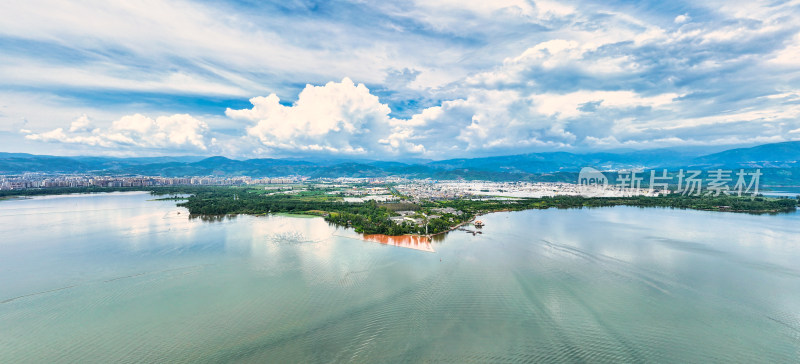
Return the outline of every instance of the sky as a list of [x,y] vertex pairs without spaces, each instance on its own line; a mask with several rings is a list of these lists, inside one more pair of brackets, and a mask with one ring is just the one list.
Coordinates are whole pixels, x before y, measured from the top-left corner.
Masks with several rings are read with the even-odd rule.
[[317,157],[396,160],[471,157],[550,151],[581,152],[682,147],[744,146],[800,139],[800,1],[642,1],[418,0],[398,1],[334,0],[328,1],[290,0],[278,2],[249,0],[169,1],[27,1],[0,1],[0,152],[64,155],[151,156],[168,155],[222,155],[234,158]]

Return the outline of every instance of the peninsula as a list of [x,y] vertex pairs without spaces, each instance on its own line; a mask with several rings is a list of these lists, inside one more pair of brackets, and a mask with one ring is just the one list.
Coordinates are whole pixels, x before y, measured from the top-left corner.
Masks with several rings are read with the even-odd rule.
[[[676,194],[657,196],[584,197],[576,195],[563,195],[517,198],[497,196],[464,196],[444,198],[417,198],[399,193],[393,185],[371,186],[329,186],[307,185],[282,191],[235,187],[202,189],[189,196],[186,201],[179,204],[195,215],[291,213],[321,216],[327,221],[340,226],[351,227],[357,232],[367,234],[406,235],[433,235],[449,231],[483,214],[502,211],[515,211],[532,209],[602,207],[623,205],[645,207],[658,207],[746,213],[775,213],[796,211],[799,199],[793,198],[741,197],[724,195],[716,196],[687,196]],[[371,188],[366,192],[379,194],[355,198],[346,194]]]
[[797,210],[799,198],[740,197],[725,195],[684,196],[680,194],[648,195],[643,191],[634,195],[612,194],[602,197],[582,197],[573,184],[553,183],[531,184],[496,184],[475,182],[431,184],[368,183],[364,181],[296,182],[288,183],[215,186],[172,186],[44,188],[0,191],[0,197],[25,196],[52,194],[127,191],[147,191],[164,199],[174,199],[194,216],[207,215],[287,213],[320,216],[327,221],[340,226],[353,228],[356,232],[366,234],[405,235],[432,235],[444,233],[472,221],[478,216],[491,212],[557,208],[583,208],[617,206],[661,207],[756,214],[790,212]]

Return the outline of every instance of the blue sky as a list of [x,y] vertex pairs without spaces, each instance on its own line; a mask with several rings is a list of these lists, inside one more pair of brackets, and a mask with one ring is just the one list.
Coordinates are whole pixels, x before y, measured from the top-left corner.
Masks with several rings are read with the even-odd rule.
[[201,1],[78,2],[34,1],[0,3],[0,151],[44,154],[142,156],[167,155],[223,155],[237,158],[303,156],[349,157],[378,159],[466,157],[560,150],[577,152],[628,149],[741,146],[800,139],[800,1],[642,1],[568,2],[515,0],[365,1]]

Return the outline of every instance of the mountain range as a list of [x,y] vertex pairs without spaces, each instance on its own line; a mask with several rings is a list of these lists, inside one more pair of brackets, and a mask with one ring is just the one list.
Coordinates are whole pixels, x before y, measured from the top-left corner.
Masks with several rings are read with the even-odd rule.
[[420,160],[408,162],[344,159],[278,159],[270,158],[239,160],[218,156],[208,158],[195,156],[135,158],[46,156],[18,153],[0,153],[0,174],[18,174],[28,172],[55,173],[85,173],[112,175],[200,176],[206,175],[270,177],[296,175],[315,177],[365,177],[402,176],[415,178],[505,180],[564,180],[575,181],[574,177],[582,167],[590,166],[601,170],[675,168],[714,169],[759,168],[771,170],[770,174],[786,183],[800,182],[800,141],[793,141],[732,149],[710,154],[700,155],[681,149],[659,149],[618,153],[588,153],[550,152],[476,158],[465,158],[431,161]]

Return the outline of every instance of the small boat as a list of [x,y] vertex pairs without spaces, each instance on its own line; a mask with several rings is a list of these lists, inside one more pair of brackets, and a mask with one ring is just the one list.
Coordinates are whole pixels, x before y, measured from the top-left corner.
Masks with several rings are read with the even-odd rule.
[[473,224],[476,228],[480,228],[484,226],[484,223],[480,220],[478,220],[473,223]]

